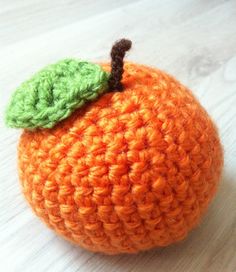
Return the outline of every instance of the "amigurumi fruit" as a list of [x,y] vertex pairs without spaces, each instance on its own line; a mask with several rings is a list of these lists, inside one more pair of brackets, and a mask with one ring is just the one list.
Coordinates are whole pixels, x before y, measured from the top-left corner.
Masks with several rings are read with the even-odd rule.
[[168,245],[181,240],[197,225],[215,194],[222,170],[223,154],[217,130],[210,117],[190,91],[169,75],[157,69],[131,63],[123,63],[125,52],[130,49],[132,43],[128,40],[122,39],[113,46],[111,53],[112,60],[111,64],[98,65],[79,60],[67,59],[47,67],[22,84],[16,91],[7,110],[6,121],[9,126],[24,128],[18,149],[19,174],[24,194],[36,214],[51,228],[66,239],[90,250],[109,254],[130,253]]

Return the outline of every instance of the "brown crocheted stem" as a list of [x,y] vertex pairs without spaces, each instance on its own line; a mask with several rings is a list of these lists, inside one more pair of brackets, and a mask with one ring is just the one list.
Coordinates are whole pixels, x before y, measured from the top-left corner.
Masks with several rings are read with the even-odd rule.
[[110,77],[108,82],[110,91],[120,91],[124,88],[121,82],[123,73],[124,71],[123,67],[124,63],[123,61],[126,51],[127,51],[131,48],[132,42],[129,40],[125,39],[121,39],[114,44],[111,51],[111,72]]

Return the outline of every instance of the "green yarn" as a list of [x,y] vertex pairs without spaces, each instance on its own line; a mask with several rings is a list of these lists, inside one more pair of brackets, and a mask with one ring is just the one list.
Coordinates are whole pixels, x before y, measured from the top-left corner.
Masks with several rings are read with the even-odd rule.
[[37,128],[51,128],[57,124],[60,121],[71,115],[73,111],[83,106],[88,102],[94,100],[100,95],[108,90],[108,82],[109,74],[103,70],[99,65],[90,63],[84,61],[72,59],[66,59],[54,64],[50,65],[37,73],[29,80],[24,82],[18,87],[13,95],[6,112],[6,123],[9,127],[34,129]]

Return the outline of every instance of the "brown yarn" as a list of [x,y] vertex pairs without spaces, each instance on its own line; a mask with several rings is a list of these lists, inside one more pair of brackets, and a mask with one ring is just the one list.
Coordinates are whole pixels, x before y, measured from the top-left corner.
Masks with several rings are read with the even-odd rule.
[[111,51],[111,59],[112,57],[111,66],[111,73],[109,81],[109,87],[110,91],[121,91],[123,88],[121,81],[124,70],[123,67],[124,63],[123,61],[126,51],[127,51],[131,48],[132,44],[133,43],[129,40],[125,39],[121,39],[114,44]]

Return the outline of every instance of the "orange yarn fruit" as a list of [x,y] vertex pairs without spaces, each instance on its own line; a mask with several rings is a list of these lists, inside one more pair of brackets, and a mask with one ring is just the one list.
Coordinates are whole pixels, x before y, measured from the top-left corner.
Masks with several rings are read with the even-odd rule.
[[[181,240],[199,223],[210,202],[215,194],[222,170],[223,158],[222,149],[216,128],[209,116],[190,91],[169,75],[159,70],[132,63],[125,63],[122,82],[124,91],[103,94],[99,99],[75,111],[69,118],[64,120],[51,129],[25,130],[21,137],[18,149],[19,173],[24,194],[34,211],[51,228],[65,238],[89,250],[108,254],[131,253],[168,245]],[[103,69],[110,70],[109,65],[104,64]]]

